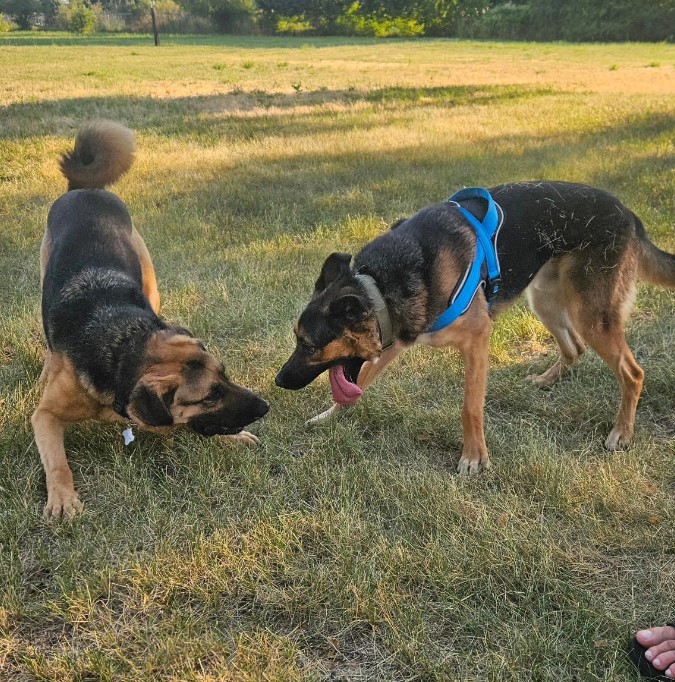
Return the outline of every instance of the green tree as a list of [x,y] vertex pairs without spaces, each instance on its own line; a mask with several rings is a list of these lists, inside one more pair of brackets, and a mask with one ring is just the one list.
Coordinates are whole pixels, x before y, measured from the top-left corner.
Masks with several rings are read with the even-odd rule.
[[257,9],[255,0],[178,0],[181,7],[195,16],[200,16],[210,19],[221,31],[236,33],[247,33],[253,31]]
[[56,12],[58,4],[58,0],[0,0],[0,12],[12,16],[16,22],[20,29],[26,30],[31,28],[31,20],[35,14],[44,14],[49,22]]

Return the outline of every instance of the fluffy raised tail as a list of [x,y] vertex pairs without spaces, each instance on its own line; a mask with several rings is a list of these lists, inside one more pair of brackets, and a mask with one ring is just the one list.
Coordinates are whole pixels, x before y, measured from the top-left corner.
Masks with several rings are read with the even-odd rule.
[[105,120],[96,120],[83,124],[79,129],[73,151],[65,153],[61,156],[60,167],[61,171],[68,181],[68,190],[81,189],[102,189],[118,180],[132,165],[135,153],[135,144],[133,132],[119,123]]

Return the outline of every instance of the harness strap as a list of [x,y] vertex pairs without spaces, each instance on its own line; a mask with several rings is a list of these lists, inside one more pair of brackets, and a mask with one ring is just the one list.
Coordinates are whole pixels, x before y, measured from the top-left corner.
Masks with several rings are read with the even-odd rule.
[[[480,188],[467,188],[457,192],[448,199],[449,203],[455,204],[458,210],[473,229],[476,235],[476,242],[474,258],[451,299],[450,305],[426,331],[434,332],[447,327],[467,311],[480,287],[484,287],[488,305],[491,307],[499,291],[501,282],[500,269],[497,253],[496,241],[503,219],[503,214],[486,189]],[[487,201],[487,210],[482,222],[457,202],[477,198]],[[484,264],[488,275],[483,278],[482,271]]]
[[393,344],[393,329],[390,315],[385,301],[373,277],[369,275],[361,273],[356,273],[355,277],[360,283],[364,289],[373,306],[379,326],[382,351]]

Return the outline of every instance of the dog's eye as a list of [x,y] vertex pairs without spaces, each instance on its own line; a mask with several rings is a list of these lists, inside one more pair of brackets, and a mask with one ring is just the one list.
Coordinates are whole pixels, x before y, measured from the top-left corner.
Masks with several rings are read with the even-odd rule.
[[215,402],[223,398],[225,393],[224,388],[220,385],[216,384],[211,387],[209,392],[202,402]]
[[317,350],[317,348],[303,339],[299,339],[298,342],[302,351],[307,354],[314,354]]

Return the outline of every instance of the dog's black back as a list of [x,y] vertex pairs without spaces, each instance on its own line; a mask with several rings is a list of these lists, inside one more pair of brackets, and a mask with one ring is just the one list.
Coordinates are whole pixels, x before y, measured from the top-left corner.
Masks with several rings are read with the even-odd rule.
[[51,208],[48,218],[48,231],[51,242],[51,257],[45,274],[43,302],[48,304],[71,279],[85,268],[100,268],[123,272],[141,286],[142,280],[139,260],[129,241],[132,229],[132,220],[127,208],[117,196],[108,191],[83,189],[69,192],[58,199]]
[[[572,279],[580,292],[594,287],[600,271],[605,280],[610,279],[613,270],[631,249],[647,239],[641,221],[614,196],[602,190],[579,184],[556,181],[535,181],[503,184],[489,190],[504,212],[504,220],[498,240],[498,253],[502,271],[502,286],[495,303],[495,310],[518,297],[547,262],[561,255],[574,252]],[[438,270],[438,253],[450,249],[463,270],[470,264],[476,237],[456,208],[448,202],[441,202],[424,208],[409,218],[394,225],[393,229],[370,242],[355,257],[353,270],[373,275],[402,325],[396,332],[404,342],[413,342],[448,304],[436,282],[444,274]],[[462,204],[481,220],[486,210],[484,202],[476,200]]]
[[573,280],[582,291],[585,287],[586,281],[597,277],[598,268],[606,273],[616,266],[625,252],[627,244],[637,236],[637,226],[642,227],[636,216],[608,192],[580,184],[561,182],[538,181],[510,183],[491,188],[490,193],[504,211],[504,221],[498,243],[498,253],[502,270],[502,289],[497,301],[509,301],[521,294],[544,264],[553,258],[571,252],[575,252]]
[[[48,217],[48,236],[51,242],[51,251],[43,282],[42,315],[46,338],[50,349],[65,352],[99,392],[108,393],[120,386],[120,357],[137,358],[143,354],[130,352],[129,342],[142,347],[152,332],[168,327],[153,311],[143,291],[141,264],[131,242],[132,222],[127,208],[117,196],[104,190],[82,189],[69,192],[55,202]],[[122,370],[132,378],[137,374],[138,367],[125,366]]]

